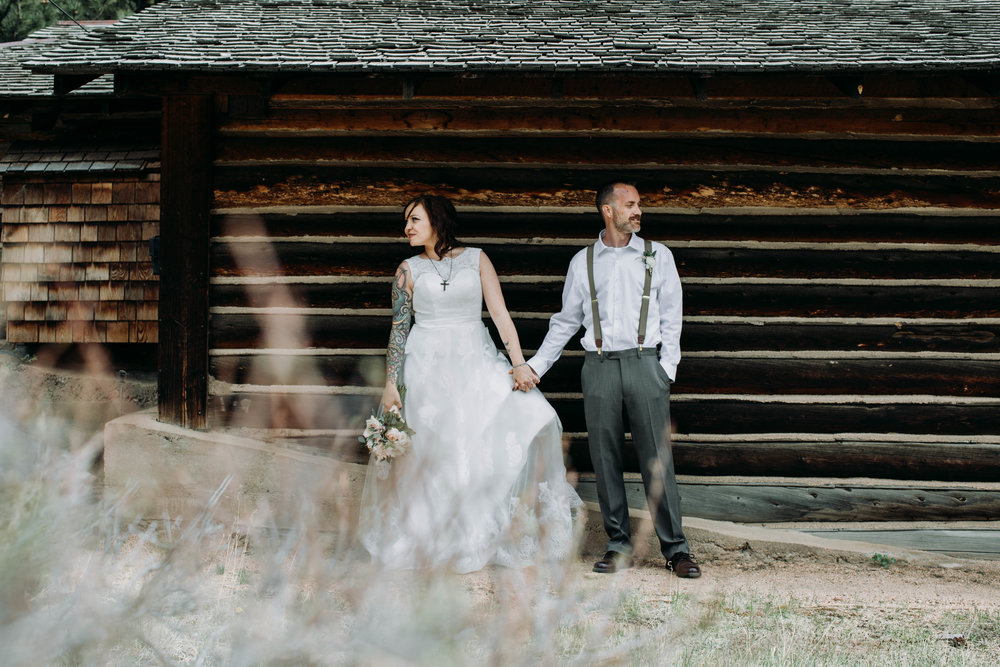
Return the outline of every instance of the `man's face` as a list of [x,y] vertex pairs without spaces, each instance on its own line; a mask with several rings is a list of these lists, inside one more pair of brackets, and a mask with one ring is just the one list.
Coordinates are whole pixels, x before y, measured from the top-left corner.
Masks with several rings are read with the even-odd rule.
[[613,226],[619,233],[626,234],[638,232],[641,227],[641,210],[639,204],[639,194],[635,187],[624,185],[617,185],[614,191],[610,204]]

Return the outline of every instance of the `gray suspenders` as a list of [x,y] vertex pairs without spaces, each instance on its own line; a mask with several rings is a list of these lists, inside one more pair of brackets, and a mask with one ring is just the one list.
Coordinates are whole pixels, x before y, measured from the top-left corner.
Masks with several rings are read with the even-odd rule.
[[[587,247],[587,266],[592,309],[594,337],[598,355],[602,352],[602,336],[597,294],[594,277],[594,243]],[[652,270],[646,270],[638,329],[638,347],[641,352],[644,342],[650,295]],[[649,254],[651,250],[651,240],[645,240],[645,254]]]
[[597,350],[597,354],[600,355],[602,348],[602,334],[601,329],[597,295],[594,278],[594,244],[590,244],[587,249],[587,262],[589,285],[591,300],[595,343]]

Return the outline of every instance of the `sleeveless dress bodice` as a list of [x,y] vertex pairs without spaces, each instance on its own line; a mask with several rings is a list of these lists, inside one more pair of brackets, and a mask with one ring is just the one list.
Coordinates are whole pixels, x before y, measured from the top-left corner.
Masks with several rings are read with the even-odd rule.
[[[407,260],[413,280],[413,311],[415,323],[420,326],[437,327],[481,322],[483,296],[479,271],[480,248],[466,248],[455,257],[437,261],[418,256]],[[447,278],[447,286],[443,285]]]

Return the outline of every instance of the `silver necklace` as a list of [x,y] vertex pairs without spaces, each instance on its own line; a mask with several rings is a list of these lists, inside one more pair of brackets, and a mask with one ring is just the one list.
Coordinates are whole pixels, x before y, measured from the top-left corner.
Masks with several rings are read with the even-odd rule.
[[449,269],[447,278],[444,277],[437,268],[437,264],[442,260],[435,261],[428,258],[432,265],[432,267],[442,280],[442,288],[444,292],[449,284],[450,279],[452,275],[453,265],[453,257],[449,256]]

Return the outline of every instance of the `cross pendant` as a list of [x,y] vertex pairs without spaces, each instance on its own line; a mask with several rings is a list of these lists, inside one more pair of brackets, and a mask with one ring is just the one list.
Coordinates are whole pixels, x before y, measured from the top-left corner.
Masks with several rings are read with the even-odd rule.
[[442,280],[442,287],[443,291],[446,291],[446,289],[449,283],[447,280]]

